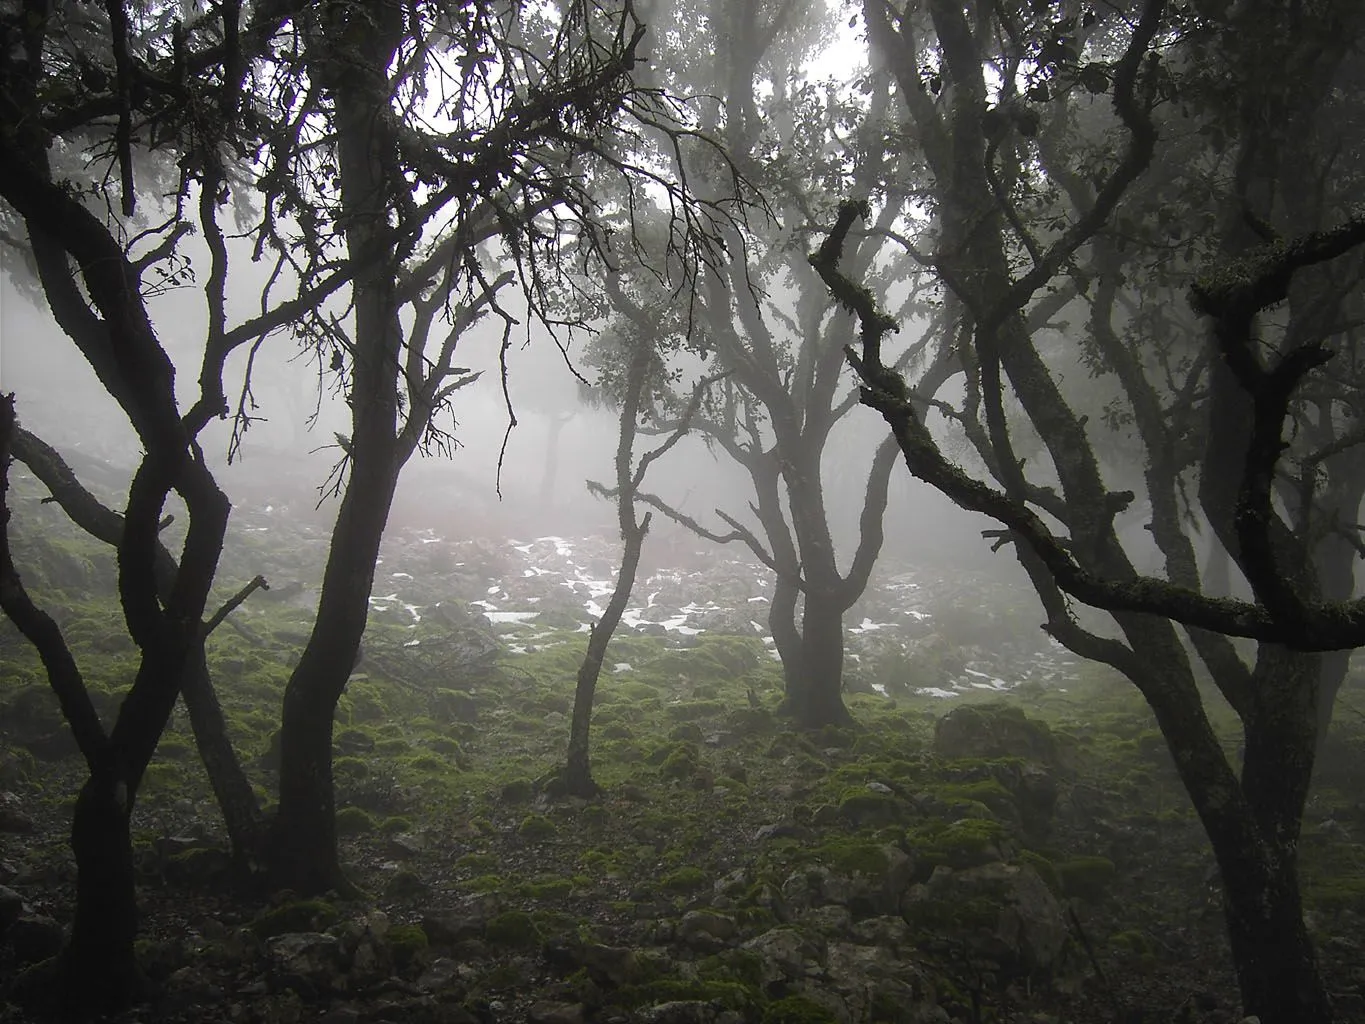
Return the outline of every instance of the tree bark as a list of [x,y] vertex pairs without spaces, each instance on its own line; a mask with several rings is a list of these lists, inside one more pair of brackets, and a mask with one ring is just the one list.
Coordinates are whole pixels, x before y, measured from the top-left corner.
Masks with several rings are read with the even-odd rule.
[[802,609],[798,658],[784,664],[786,692],[782,708],[800,728],[817,729],[829,725],[848,725],[854,722],[842,699],[842,671],[844,656],[843,625],[844,606],[837,596],[824,591],[806,591]]
[[71,842],[77,868],[76,908],[71,934],[61,960],[63,983],[60,997],[64,1012],[74,1019],[115,1012],[133,1003],[139,997],[144,980],[134,953],[139,920],[130,833],[131,799],[128,783],[111,764],[94,769],[80,791],[73,816]]
[[560,778],[563,792],[586,798],[596,797],[601,791],[591,774],[589,737],[595,690],[609,644],[628,604],[636,577],[649,518],[647,514],[645,520],[625,533],[623,540],[623,556],[613,592],[600,621],[593,625],[584,658],[578,671],[566,764]]

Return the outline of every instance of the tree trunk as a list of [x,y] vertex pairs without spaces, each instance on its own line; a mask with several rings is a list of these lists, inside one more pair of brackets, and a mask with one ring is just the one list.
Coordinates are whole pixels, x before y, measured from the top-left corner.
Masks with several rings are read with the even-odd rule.
[[286,688],[281,723],[280,802],[272,830],[269,867],[272,885],[302,894],[318,894],[333,889],[352,891],[340,867],[335,834],[335,801],[332,774],[332,743],[335,708],[350,674],[366,626],[376,561],[394,491],[396,470],[367,487],[368,474],[357,463],[335,527],[313,631]]
[[337,106],[337,167],[348,257],[362,266],[353,283],[352,383],[347,398],[352,418],[348,478],[333,532],[313,630],[285,691],[281,728],[280,803],[272,831],[270,874],[274,885],[307,895],[334,889],[353,893],[341,870],[336,843],[332,757],[333,713],[352,670],[367,621],[375,567],[401,469],[417,441],[398,434],[398,398],[404,339],[397,275],[410,240],[392,217],[393,202],[409,188],[396,169],[397,144],[387,112],[391,94],[388,72],[407,25],[399,7],[370,4],[365,17],[350,18],[347,5],[324,5],[325,31],[309,43],[319,80]]
[[231,743],[224,716],[210,677],[202,642],[191,653],[182,680],[181,696],[186,706],[199,753],[227,829],[234,868],[241,882],[249,884],[260,869],[266,855],[267,823],[251,784]]
[[850,725],[853,720],[842,699],[843,633],[843,604],[836,595],[817,590],[807,592],[803,603],[799,655],[795,661],[784,664],[786,694],[782,708],[801,729],[817,729],[829,725]]
[[143,980],[133,949],[139,923],[130,832],[131,797],[127,780],[109,766],[93,771],[80,791],[73,816],[71,843],[77,867],[76,909],[70,938],[61,958],[61,999],[65,1013],[75,1019],[119,1011],[138,999]]
[[589,733],[596,686],[610,641],[621,620],[628,603],[636,577],[649,519],[647,514],[644,522],[627,532],[624,539],[622,564],[618,572],[614,591],[600,621],[592,628],[586,652],[578,673],[566,764],[560,778],[563,791],[569,794],[589,798],[599,795],[600,788],[592,778],[589,754]]

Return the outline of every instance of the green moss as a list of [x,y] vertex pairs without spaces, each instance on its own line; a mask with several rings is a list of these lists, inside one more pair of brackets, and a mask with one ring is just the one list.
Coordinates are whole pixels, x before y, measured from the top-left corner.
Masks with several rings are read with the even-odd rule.
[[643,984],[622,986],[614,995],[614,999],[629,1008],[637,1008],[675,1001],[700,1001],[712,1004],[718,1008],[740,1013],[756,1020],[764,1001],[758,987],[732,981],[668,978],[662,978]]
[[402,968],[414,961],[429,945],[428,937],[420,924],[400,924],[392,927],[387,934],[387,941],[396,965]]
[[1055,896],[1060,897],[1064,895],[1058,873],[1053,861],[1041,854],[1031,850],[1023,850],[1014,858],[1016,863],[1032,866]]
[[531,780],[522,778],[511,781],[503,786],[500,792],[501,799],[508,803],[524,803],[530,801],[534,794],[535,790],[534,784]]
[[500,859],[491,854],[483,852],[470,852],[460,857],[455,863],[456,868],[478,872],[486,872],[498,865]]
[[184,738],[166,732],[162,737],[156,749],[156,753],[158,757],[174,761],[184,761],[193,758],[196,752],[194,746]]
[[660,765],[660,773],[665,779],[684,780],[694,777],[699,771],[699,753],[697,747],[691,743],[680,743],[675,745],[672,751]]
[[676,892],[689,892],[702,888],[708,884],[709,878],[706,872],[693,865],[687,865],[665,875],[660,880],[660,885],[665,889]]
[[329,903],[322,900],[303,900],[289,902],[261,914],[250,925],[251,930],[258,938],[265,939],[292,932],[321,931],[336,923],[340,913]]
[[942,864],[957,868],[971,867],[995,859],[999,842],[1009,834],[1004,826],[990,818],[963,818],[945,825],[935,822],[914,831],[909,838],[923,870]]
[[336,811],[335,826],[338,835],[359,835],[371,832],[375,826],[375,820],[370,813],[359,807],[349,806]]
[[859,874],[876,877],[885,874],[890,863],[883,844],[854,838],[827,843],[810,852],[815,859],[834,870],[847,875]]
[[1096,856],[1081,856],[1062,861],[1055,865],[1056,874],[1062,890],[1066,895],[1089,901],[1096,901],[1102,898],[1114,879],[1116,871],[1114,863],[1107,858]]
[[393,816],[385,819],[379,827],[379,831],[385,835],[396,835],[414,832],[414,825],[410,818],[402,816]]
[[367,762],[357,757],[341,757],[335,759],[333,763],[334,776],[339,779],[358,780],[366,778],[370,775],[370,768]]
[[852,793],[840,802],[838,809],[839,815],[846,820],[860,827],[894,825],[907,819],[909,812],[904,803],[891,795],[870,791]]
[[517,829],[517,834],[526,839],[536,841],[547,839],[555,835],[558,830],[554,822],[542,815],[530,814],[523,819]]
[[805,996],[793,995],[778,1000],[769,1005],[762,1018],[762,1024],[838,1024],[838,1018],[831,1010]]
[[473,877],[466,884],[467,888],[474,892],[481,893],[489,893],[507,891],[515,888],[514,882],[498,874],[489,873]]
[[513,910],[495,916],[488,921],[485,927],[485,937],[490,943],[515,948],[526,948],[536,945],[541,939],[540,931],[531,915],[523,911]]
[[523,883],[518,888],[518,894],[526,898],[536,900],[561,898],[569,895],[574,888],[574,883],[571,879],[553,875],[538,877]]

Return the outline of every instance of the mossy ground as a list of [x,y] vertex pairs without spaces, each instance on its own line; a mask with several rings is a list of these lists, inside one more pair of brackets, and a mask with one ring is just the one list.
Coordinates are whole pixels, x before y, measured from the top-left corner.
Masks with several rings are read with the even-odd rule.
[[[401,932],[402,970],[419,971],[432,955],[416,925],[427,910],[485,893],[502,907],[485,938],[494,947],[472,989],[480,998],[516,998],[521,979],[491,970],[505,952],[534,957],[541,944],[569,938],[638,944],[657,923],[714,903],[739,870],[745,879],[727,909],[747,938],[778,923],[776,891],[791,874],[817,865],[850,875],[883,872],[889,846],[907,852],[919,881],[937,866],[962,867],[1000,858],[1031,864],[1057,894],[1073,900],[1084,939],[1119,984],[1226,986],[1229,976],[1211,856],[1147,709],[1130,686],[1106,671],[1083,665],[1055,684],[939,700],[862,667],[855,673],[893,692],[847,695],[858,729],[795,733],[774,713],[781,696],[781,671],[758,638],[621,635],[614,640],[594,710],[593,769],[605,795],[597,802],[549,800],[539,786],[563,756],[583,633],[547,628],[501,652],[478,679],[436,674],[403,654],[411,640],[439,642],[442,626],[376,619],[365,644],[374,651],[338,707],[336,780],[343,853],[356,881],[381,899]],[[69,913],[72,876],[65,834],[82,767],[74,754],[37,763],[23,744],[59,729],[60,719],[33,653],[4,622],[0,631],[0,769],[38,825],[38,836],[0,839],[0,858],[48,888],[55,913]],[[200,911],[252,926],[257,935],[330,924],[323,906],[236,907],[230,894],[199,891],[168,873],[158,845],[169,836],[222,833],[184,711],[178,708],[140,792],[135,824],[150,934],[181,920],[186,899],[201,900]],[[1356,838],[1365,828],[1365,679],[1356,674],[1345,691],[1309,807],[1302,850],[1305,894],[1319,938],[1358,934],[1365,907],[1365,857]],[[235,743],[265,796],[275,787],[270,758],[284,684],[310,620],[306,610],[283,605],[243,619],[250,637],[223,626],[209,640],[209,660]],[[1028,821],[1017,760],[943,761],[931,752],[936,718],[961,703],[1003,699],[1048,723],[1067,764],[1054,770],[1063,795],[1042,823]],[[136,663],[134,653],[111,641],[123,629],[107,593],[92,585],[99,564],[77,544],[75,561],[58,560],[72,588],[49,587],[38,596],[61,611],[61,619],[108,723]],[[761,1020],[819,1020],[819,1013],[761,992],[742,963],[714,962],[694,978],[659,978],[636,984],[638,998],[712,998]],[[1055,996],[1064,1019],[1081,1021],[1088,1001],[1108,1005],[1103,995]],[[1214,703],[1214,720],[1231,751],[1237,739],[1232,713]],[[1014,998],[1003,988],[976,993],[994,1007]],[[970,907],[938,928],[970,924]],[[1073,969],[1089,971],[1078,936]],[[392,887],[401,871],[421,887]]]

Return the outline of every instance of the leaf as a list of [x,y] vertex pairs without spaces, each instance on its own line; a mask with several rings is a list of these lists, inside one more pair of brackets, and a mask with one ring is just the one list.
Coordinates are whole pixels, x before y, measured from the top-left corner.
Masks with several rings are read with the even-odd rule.
[[1078,84],[1092,94],[1099,94],[1104,92],[1108,89],[1109,81],[1108,74],[1103,65],[1096,63],[1089,63],[1081,68],[1077,76]]

